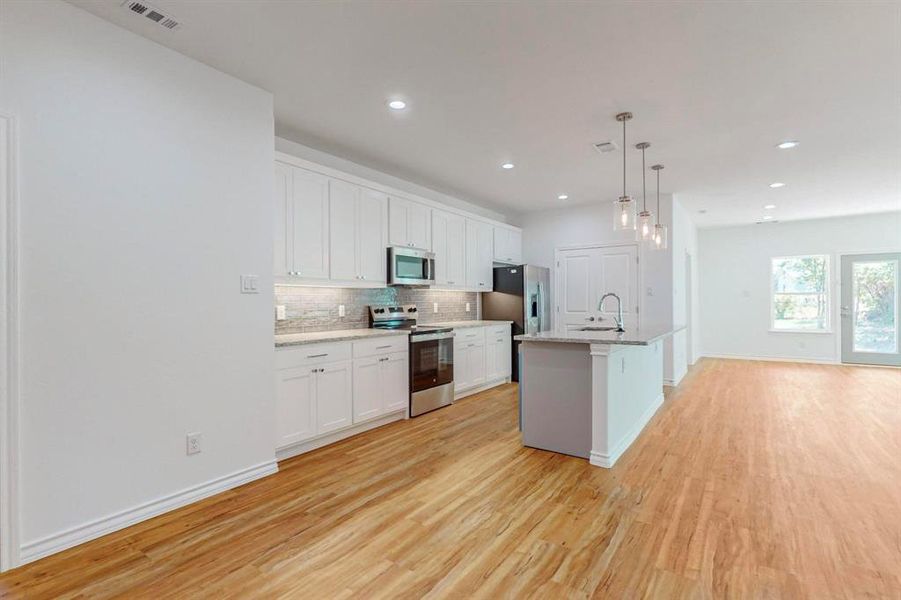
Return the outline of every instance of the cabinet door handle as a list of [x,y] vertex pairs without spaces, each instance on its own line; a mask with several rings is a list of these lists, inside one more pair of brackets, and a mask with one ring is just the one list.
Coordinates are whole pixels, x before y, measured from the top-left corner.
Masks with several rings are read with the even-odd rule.
[[375,348],[377,349],[386,349],[391,348],[391,345],[382,345],[384,346],[379,346]]
[[447,283],[451,285],[455,285],[455,282],[453,281],[448,281]]
[[328,353],[322,353],[324,354],[308,355],[307,358],[319,358],[328,356]]

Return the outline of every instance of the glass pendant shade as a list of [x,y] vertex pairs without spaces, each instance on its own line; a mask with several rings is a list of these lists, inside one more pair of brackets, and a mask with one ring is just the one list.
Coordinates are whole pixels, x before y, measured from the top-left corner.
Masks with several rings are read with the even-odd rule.
[[653,238],[654,227],[655,227],[653,214],[650,211],[644,210],[638,213],[637,228],[637,240],[644,242],[651,242]]
[[657,250],[663,250],[667,249],[667,226],[657,224],[654,228],[654,232],[652,244],[652,247]]
[[622,196],[613,203],[613,210],[614,230],[623,231],[636,229],[636,222],[635,203],[630,196]]

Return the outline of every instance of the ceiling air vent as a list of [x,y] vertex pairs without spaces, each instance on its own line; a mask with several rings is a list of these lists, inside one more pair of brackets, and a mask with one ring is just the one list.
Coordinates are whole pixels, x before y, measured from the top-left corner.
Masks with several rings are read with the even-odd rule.
[[122,5],[124,7],[136,14],[142,16],[167,29],[174,30],[180,26],[179,22],[159,9],[141,0],[125,0]]
[[594,148],[599,152],[603,154],[613,152],[619,149],[618,145],[613,141],[608,141],[604,142],[594,143]]

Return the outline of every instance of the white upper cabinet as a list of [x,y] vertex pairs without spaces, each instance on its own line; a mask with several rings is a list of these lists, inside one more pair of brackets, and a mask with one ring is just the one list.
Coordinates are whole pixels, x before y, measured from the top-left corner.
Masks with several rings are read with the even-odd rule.
[[488,223],[466,218],[466,287],[475,291],[491,291],[493,287],[493,226]]
[[522,242],[521,231],[517,229],[512,229],[496,226],[494,228],[494,235],[493,258],[495,262],[511,264],[520,264],[522,261]]
[[292,167],[291,214],[290,221],[292,249],[291,256],[292,267],[288,273],[307,279],[327,279],[329,275],[329,181],[327,176]]
[[274,240],[274,276],[283,277],[288,275],[289,271],[293,271],[292,257],[293,249],[292,231],[290,227],[292,195],[292,167],[281,163],[275,163],[275,217]]
[[330,278],[334,280],[356,280],[359,276],[359,260],[358,243],[359,239],[358,216],[360,193],[360,187],[338,180],[329,180],[329,219],[330,239],[329,253],[330,257]]
[[389,204],[389,237],[390,245],[397,246],[407,246],[425,250],[431,250],[431,208],[423,204],[401,198],[391,197]]
[[438,210],[432,210],[432,247],[436,257],[435,267],[436,285],[447,288],[461,288],[466,286],[466,219],[461,216]]
[[339,180],[332,179],[329,183],[330,216],[329,220],[330,240],[330,279],[351,286],[374,284],[386,285],[387,240],[387,220],[388,200],[386,195]]
[[363,188],[360,200],[359,218],[360,228],[359,232],[360,274],[362,280],[367,283],[378,282],[383,284],[387,282],[388,211],[388,197],[383,193]]

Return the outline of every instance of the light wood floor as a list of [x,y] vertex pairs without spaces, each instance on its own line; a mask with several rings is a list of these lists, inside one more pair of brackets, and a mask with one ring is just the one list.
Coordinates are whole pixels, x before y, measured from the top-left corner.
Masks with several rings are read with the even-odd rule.
[[458,598],[482,597],[603,598],[901,598],[901,370],[717,360],[701,360],[614,469],[591,468],[586,461],[520,447],[516,424],[516,387],[504,386],[413,421],[400,422],[283,463],[278,474],[0,576],[0,595],[37,597]]

